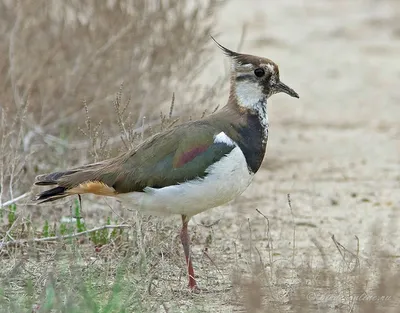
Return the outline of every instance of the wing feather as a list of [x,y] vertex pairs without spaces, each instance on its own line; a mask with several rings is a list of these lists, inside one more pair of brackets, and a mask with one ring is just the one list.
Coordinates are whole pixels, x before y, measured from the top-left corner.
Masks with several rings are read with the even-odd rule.
[[232,151],[236,145],[232,140],[220,140],[222,136],[216,137],[221,131],[204,120],[189,123],[168,131],[155,135],[144,142],[135,149],[115,158],[96,163],[83,166],[70,170],[43,175],[37,178],[36,185],[57,185],[53,189],[40,194],[39,198],[43,201],[49,201],[67,196],[72,193],[92,193],[106,195],[112,195],[137,191],[141,193],[146,187],[159,188],[174,185],[198,178],[203,178],[208,174],[207,170],[211,165],[220,160]]

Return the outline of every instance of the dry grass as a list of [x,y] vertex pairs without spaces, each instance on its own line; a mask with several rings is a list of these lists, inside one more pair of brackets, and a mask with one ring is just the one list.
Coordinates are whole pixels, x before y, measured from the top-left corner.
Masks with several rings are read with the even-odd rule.
[[[266,241],[257,239],[252,234],[248,239],[232,238],[231,249],[222,248],[219,242],[213,242],[213,230],[206,231],[198,226],[192,227],[192,234],[195,245],[194,258],[201,287],[207,288],[202,294],[192,295],[186,289],[185,267],[176,227],[167,222],[149,217],[136,216],[132,219],[124,221],[132,227],[113,234],[109,231],[105,234],[109,239],[105,244],[95,245],[89,237],[83,236],[69,240],[31,243],[3,248],[1,252],[1,289],[0,302],[6,308],[3,312],[29,312],[31,307],[41,307],[37,312],[233,312],[396,312],[399,302],[400,290],[398,272],[398,266],[391,257],[376,250],[371,251],[367,258],[359,255],[357,249],[352,251],[333,238],[331,245],[335,250],[326,251],[327,243],[314,240],[314,245],[303,251],[294,248],[294,257],[284,258],[270,245],[271,254],[262,253]],[[208,261],[203,251],[206,246],[213,262]],[[245,237],[250,234],[245,226],[241,231]],[[277,230],[271,229],[268,236],[276,236]],[[35,237],[43,236],[42,232],[35,232]],[[216,225],[216,229],[227,225]]]
[[[214,229],[227,227],[222,220],[217,226],[194,226],[191,231],[194,248],[194,260],[200,284],[208,289],[198,295],[190,294],[186,289],[185,264],[176,226],[171,221],[141,216],[114,203],[97,203],[85,200],[82,207],[72,201],[36,208],[25,197],[16,205],[0,208],[0,312],[258,312],[395,312],[399,304],[400,291],[397,264],[375,247],[368,258],[360,257],[358,249],[347,248],[334,238],[330,243],[314,241],[314,246],[300,253],[294,244],[289,258],[280,258],[274,249],[274,231],[265,215],[258,220],[265,224],[266,234],[262,240],[254,240],[250,221],[241,231],[249,240],[241,239],[241,233],[227,244],[214,241]],[[3,0],[0,4],[0,84],[3,88],[0,97],[0,204],[29,191],[35,174],[103,158],[130,148],[149,134],[177,123],[177,118],[188,119],[194,110],[199,117],[204,110],[215,107],[215,90],[223,86],[219,78],[206,91],[196,80],[209,60],[208,48],[217,1],[211,0],[189,6],[185,0],[155,1],[74,1],[62,2],[41,0],[11,1]],[[89,234],[90,229],[105,224],[130,225],[123,229],[103,229]],[[61,240],[54,237],[82,232],[81,236]],[[293,225],[293,242],[296,242],[296,229]],[[326,251],[326,245],[334,246],[334,251]],[[28,241],[3,245],[20,239]],[[33,243],[32,238],[48,239]]]
[[[234,278],[234,292],[237,304],[245,312],[369,312],[396,312],[399,304],[400,290],[398,266],[390,256],[378,251],[374,251],[370,258],[361,259],[352,252],[345,251],[351,255],[350,259],[343,258],[343,253],[334,254],[326,255],[319,242],[315,241],[315,247],[311,247],[305,252],[306,257],[298,264],[293,264],[288,260],[264,264],[262,259],[255,261],[252,273],[243,276],[239,275]],[[302,259],[299,255],[295,258],[298,261]],[[315,260],[319,259],[322,263]]]

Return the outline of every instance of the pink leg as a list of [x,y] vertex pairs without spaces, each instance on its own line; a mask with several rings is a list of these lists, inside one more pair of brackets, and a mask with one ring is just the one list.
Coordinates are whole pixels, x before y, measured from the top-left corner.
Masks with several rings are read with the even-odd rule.
[[189,285],[188,285],[190,289],[194,291],[199,289],[198,288],[194,277],[194,272],[190,255],[190,241],[188,231],[188,221],[189,221],[185,215],[182,215],[182,223],[183,223],[181,231],[180,236],[184,251],[186,260],[187,268],[188,266]]

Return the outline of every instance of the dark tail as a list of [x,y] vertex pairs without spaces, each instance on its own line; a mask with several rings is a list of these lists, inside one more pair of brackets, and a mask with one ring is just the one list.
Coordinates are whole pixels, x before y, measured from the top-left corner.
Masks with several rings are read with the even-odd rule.
[[58,186],[49,190],[47,190],[37,195],[36,200],[38,204],[42,203],[49,202],[66,197],[69,195],[65,193],[66,189],[67,188]]
[[[68,189],[66,187],[58,186],[51,189],[42,192],[37,195],[35,200],[39,203],[51,202],[68,196],[69,195],[64,192]],[[35,180],[35,185],[43,186],[58,185],[58,180],[64,176],[72,174],[77,171],[72,170],[70,171],[60,172],[56,172],[48,174],[37,176]]]
[[[111,187],[113,184],[115,175],[110,175],[106,172],[106,174],[103,178],[104,166],[108,163],[104,162],[95,163],[86,165],[81,167],[72,169],[65,171],[56,172],[37,176],[34,183],[35,185],[44,186],[54,186],[54,188],[41,192],[36,196],[36,200],[38,203],[51,202],[74,194],[91,193],[105,195],[111,195],[115,190]],[[108,179],[104,179],[104,177],[108,177]]]

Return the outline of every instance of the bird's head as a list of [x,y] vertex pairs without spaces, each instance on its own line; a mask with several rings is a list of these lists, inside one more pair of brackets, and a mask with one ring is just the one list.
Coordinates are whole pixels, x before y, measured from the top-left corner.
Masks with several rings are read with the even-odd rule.
[[282,92],[294,97],[299,98],[299,95],[291,88],[282,82],[280,80],[279,68],[274,62],[269,59],[261,57],[245,54],[241,54],[230,50],[224,47],[213,38],[212,38],[228,57],[230,57],[232,61],[231,86],[231,95],[237,99],[239,105],[245,107],[251,107],[256,103],[260,101],[264,101],[274,94]]

